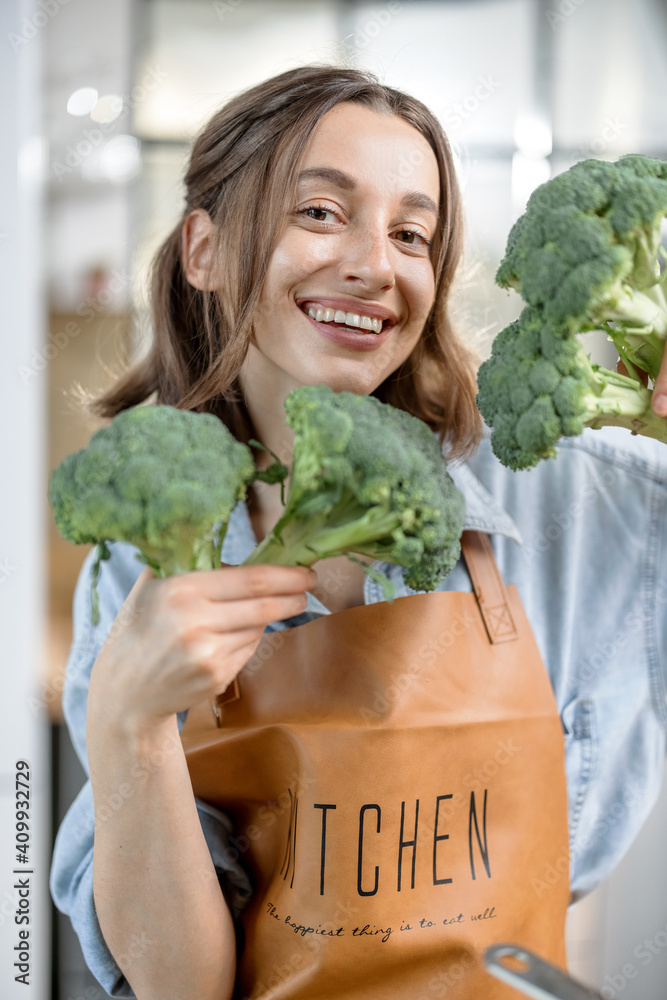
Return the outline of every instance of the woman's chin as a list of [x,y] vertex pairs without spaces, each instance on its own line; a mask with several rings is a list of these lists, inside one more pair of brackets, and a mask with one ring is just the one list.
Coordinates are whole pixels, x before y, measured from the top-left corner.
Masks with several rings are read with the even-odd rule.
[[335,375],[330,372],[323,373],[321,377],[315,376],[307,380],[304,384],[324,384],[335,392],[350,392],[360,395],[370,395],[380,383],[376,379],[368,377],[368,373],[342,373]]
[[386,363],[380,364],[380,358],[371,358],[367,355],[362,359],[360,353],[351,358],[328,358],[325,363],[308,365],[308,374],[313,376],[307,379],[309,384],[325,384],[336,392],[348,391],[361,395],[369,395],[390,375],[394,368]]

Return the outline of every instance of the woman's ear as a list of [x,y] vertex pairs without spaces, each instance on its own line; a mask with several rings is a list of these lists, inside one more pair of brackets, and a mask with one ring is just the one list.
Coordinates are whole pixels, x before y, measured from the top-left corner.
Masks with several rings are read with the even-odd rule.
[[212,221],[206,210],[198,208],[189,213],[182,226],[182,255],[185,275],[189,283],[200,290],[212,291],[220,285],[218,268],[211,268],[212,260],[214,227]]

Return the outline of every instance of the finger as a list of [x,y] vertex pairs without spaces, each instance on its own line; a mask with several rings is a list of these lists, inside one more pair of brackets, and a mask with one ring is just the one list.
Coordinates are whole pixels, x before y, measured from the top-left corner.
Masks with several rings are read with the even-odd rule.
[[[195,659],[210,665],[214,669],[209,676],[205,674],[197,678],[196,686],[201,695],[208,688],[209,695],[214,691],[218,694],[227,688],[233,679],[254,655],[261,641],[262,635],[255,630],[232,633],[226,641],[218,637],[210,637],[202,643],[200,651],[195,655]],[[230,668],[233,672],[230,679]]]
[[202,642],[202,648],[203,652],[199,651],[197,655],[203,656],[205,659],[224,660],[245,650],[254,650],[261,640],[263,631],[255,628],[226,633],[227,639],[219,634],[209,634]]
[[303,612],[306,608],[307,600],[305,593],[301,591],[295,594],[262,597],[221,602],[213,602],[209,605],[210,611],[201,621],[202,627],[212,632],[236,632],[248,629],[264,629],[267,624],[291,618]]
[[137,579],[128,594],[123,606],[125,610],[133,615],[144,611],[144,590],[149,582],[156,579],[155,575],[151,567],[146,566]]
[[655,414],[661,417],[667,417],[667,347],[663,354],[662,360],[659,372],[655,381],[652,398],[652,408]]
[[199,571],[188,574],[196,585],[198,592],[211,600],[223,601],[274,595],[288,595],[302,592],[315,585],[317,578],[315,571],[306,567],[277,566],[262,564],[253,566],[227,566],[208,571]]

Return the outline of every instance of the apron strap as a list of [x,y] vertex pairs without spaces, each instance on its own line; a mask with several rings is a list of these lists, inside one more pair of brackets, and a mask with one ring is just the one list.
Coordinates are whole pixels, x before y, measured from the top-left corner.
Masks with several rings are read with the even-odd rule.
[[[487,534],[479,531],[465,530],[461,537],[461,548],[484,623],[491,643],[500,643],[518,639],[518,631],[512,618],[503,581]],[[235,677],[228,687],[210,702],[217,726],[221,725],[220,709],[225,703],[238,700],[241,696],[238,680]]]
[[489,536],[481,531],[464,530],[461,537],[461,549],[471,580],[473,588],[491,643],[500,643],[518,639],[518,632],[511,614],[503,580],[496,562]]

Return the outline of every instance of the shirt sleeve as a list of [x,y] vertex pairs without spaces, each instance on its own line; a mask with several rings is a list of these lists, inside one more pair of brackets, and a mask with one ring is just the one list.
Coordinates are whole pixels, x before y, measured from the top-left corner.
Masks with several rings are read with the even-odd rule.
[[[56,836],[50,876],[50,890],[56,907],[69,918],[78,937],[86,964],[106,992],[112,997],[136,997],[105,942],[96,913],[93,892],[94,805],[86,749],[86,716],[89,682],[93,665],[122,608],[123,602],[145,566],[135,559],[137,549],[125,543],[110,544],[111,559],[102,562],[98,584],[100,618],[97,625],[92,625],[90,589],[94,551],[86,557],[76,585],[73,606],[74,637],[67,664],[63,702],[64,715],[71,741],[88,779],[65,816]],[[237,927],[237,947],[243,937],[239,918],[252,894],[251,880],[238,861],[238,852],[230,848],[233,826],[229,816],[195,797],[198,814],[220,885]],[[178,713],[178,726],[181,731],[187,715],[186,711]]]

